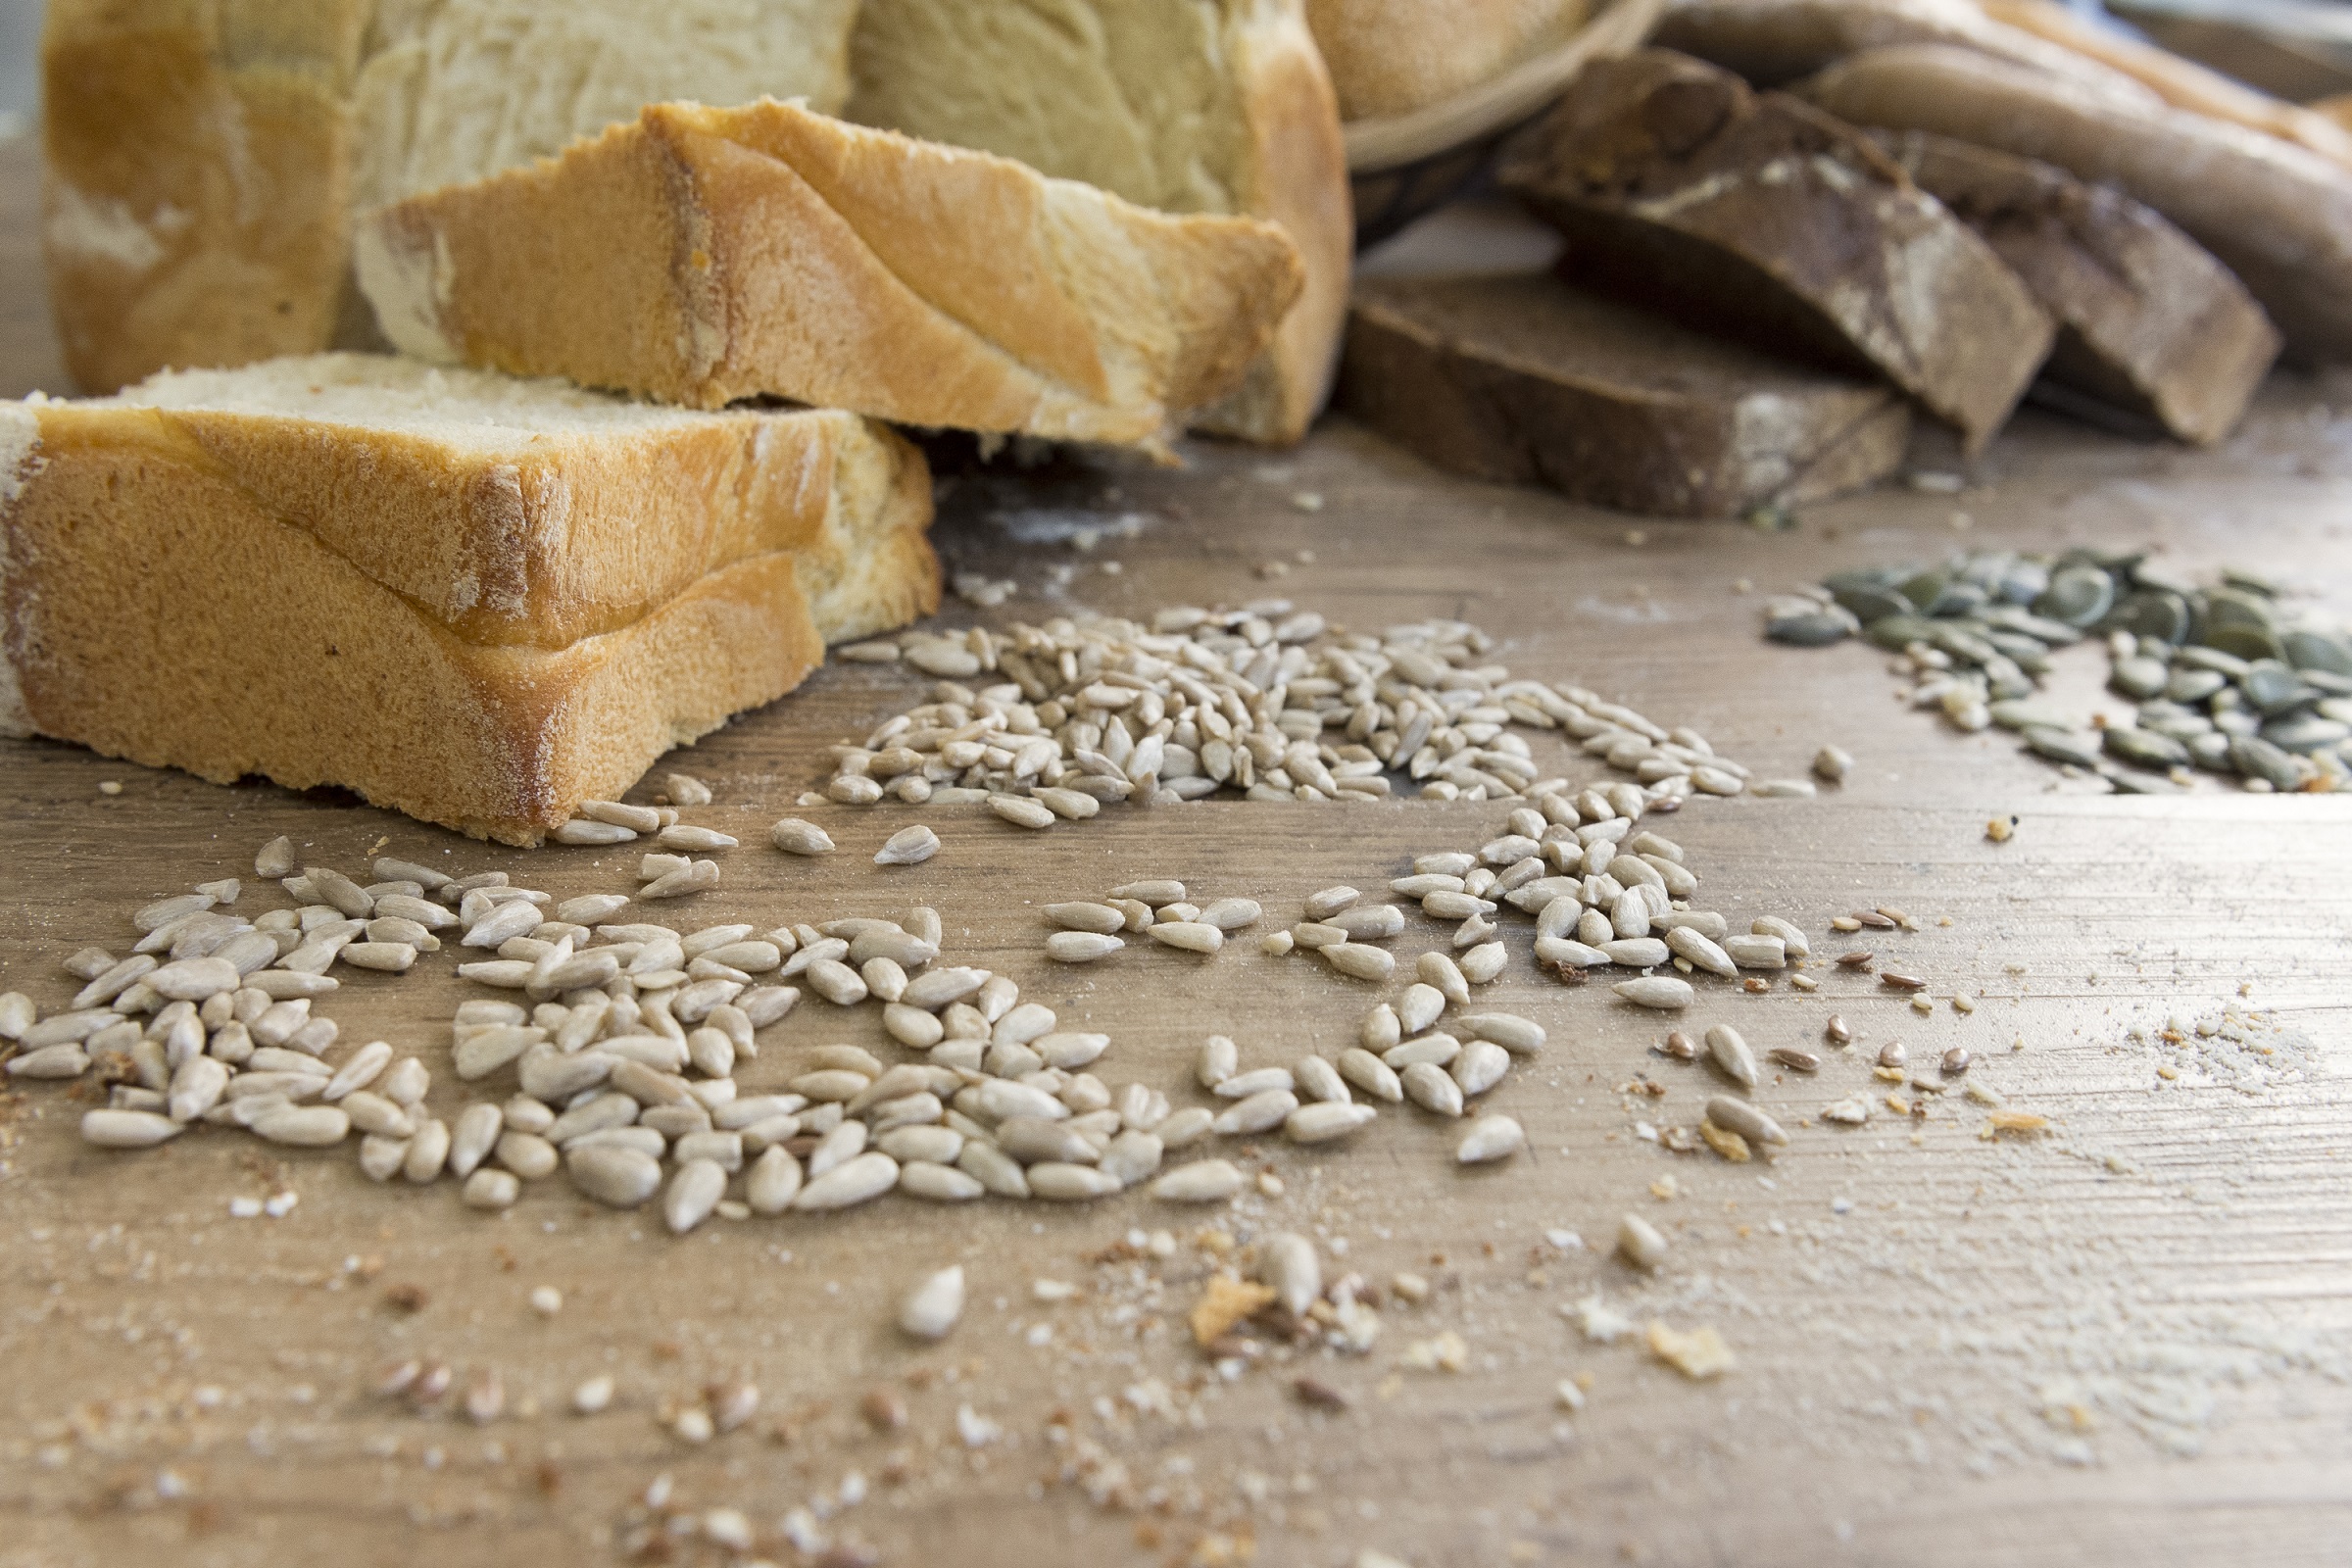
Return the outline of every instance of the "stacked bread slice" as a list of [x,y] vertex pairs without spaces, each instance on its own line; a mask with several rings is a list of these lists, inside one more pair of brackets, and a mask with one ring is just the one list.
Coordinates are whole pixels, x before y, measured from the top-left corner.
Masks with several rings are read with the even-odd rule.
[[587,800],[619,795],[656,756],[795,687],[834,641],[899,623],[937,607],[928,473],[911,446],[861,416],[831,411],[693,413],[628,403],[569,387],[373,356],[325,354],[222,371],[168,372],[108,400],[0,405],[0,529],[5,535],[0,717],[12,732],[48,735],[222,782],[257,773],[297,789],[325,783],[475,836],[534,844]]

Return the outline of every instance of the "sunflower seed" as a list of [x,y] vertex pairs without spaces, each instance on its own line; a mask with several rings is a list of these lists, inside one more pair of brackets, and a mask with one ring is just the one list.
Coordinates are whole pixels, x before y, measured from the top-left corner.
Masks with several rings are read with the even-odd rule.
[[484,1167],[475,1170],[466,1181],[461,1191],[462,1200],[467,1206],[484,1210],[501,1210],[512,1206],[518,1199],[520,1188],[519,1179],[513,1173],[503,1169]]
[[257,855],[254,864],[255,874],[264,880],[281,880],[295,872],[297,861],[296,850],[290,838],[281,836],[267,843]]
[[1220,951],[1225,937],[1219,927],[1200,922],[1178,921],[1154,924],[1147,932],[1152,939],[1167,946],[1197,953],[1208,954]]
[[1751,1104],[1726,1096],[1713,1096],[1705,1103],[1705,1118],[1719,1128],[1739,1135],[1752,1144],[1767,1144],[1784,1147],[1788,1143],[1788,1135],[1773,1118]]
[[1675,927],[1668,930],[1665,937],[1665,946],[1675,955],[1688,959],[1693,966],[1730,978],[1737,974],[1738,965],[1725,949],[1695,930],[1688,927]]
[[961,1266],[954,1266],[924,1277],[903,1300],[897,1319],[903,1331],[911,1337],[928,1341],[942,1340],[954,1329],[965,1305],[965,1278]]
[[1497,1161],[1508,1157],[1526,1147],[1526,1133],[1516,1120],[1506,1115],[1487,1114],[1473,1120],[1456,1148],[1456,1161],[1464,1165]]
[[1111,889],[1108,896],[1112,901],[1131,900],[1154,907],[1185,901],[1186,889],[1184,882],[1172,879],[1160,879],[1130,882]]
[[574,1186],[585,1196],[613,1207],[634,1208],[651,1199],[661,1186],[662,1170],[657,1158],[637,1149],[606,1143],[573,1147],[565,1154],[565,1168]]
[[916,824],[901,830],[890,837],[874,858],[875,863],[885,865],[907,865],[920,863],[934,857],[940,850],[940,841],[935,831],[926,825]]
[[803,1172],[800,1163],[781,1144],[771,1145],[754,1163],[745,1186],[745,1200],[753,1211],[763,1214],[781,1213],[791,1203],[802,1186]]
[[834,853],[835,846],[829,835],[817,825],[802,819],[787,817],[776,822],[771,830],[771,839],[777,849],[789,854],[810,857]]
[[84,1112],[80,1125],[82,1140],[96,1147],[116,1149],[134,1149],[152,1147],[176,1136],[185,1130],[185,1121],[151,1111],[108,1108]]
[[1467,1005],[1469,1002],[1468,982],[1461,969],[1449,955],[1431,951],[1420,956],[1416,965],[1416,972],[1420,982],[1435,987],[1446,1001],[1458,1005]]
[[1397,1073],[1370,1052],[1357,1048],[1351,1048],[1340,1054],[1336,1070],[1348,1082],[1376,1098],[1392,1102],[1401,1102],[1403,1092]]
[[286,1105],[264,1113],[252,1123],[251,1130],[268,1142],[300,1147],[327,1147],[341,1143],[351,1130],[350,1118],[341,1108],[331,1105]]
[[679,897],[701,892],[716,886],[720,879],[719,866],[714,860],[701,859],[693,861],[684,868],[670,871],[645,884],[636,896],[642,901]]
[[1759,1080],[1758,1070],[1752,1050],[1737,1030],[1727,1025],[1718,1024],[1707,1029],[1704,1038],[1711,1061],[1727,1077],[1743,1087],[1754,1088]]
[[1199,922],[1228,933],[1250,926],[1262,917],[1262,906],[1254,901],[1242,898],[1227,898],[1214,901],[1200,910],[1198,917]]
[[1633,1266],[1645,1270],[1654,1270],[1662,1264],[1668,1252],[1668,1243],[1655,1227],[1639,1215],[1628,1213],[1622,1217],[1617,1240],[1617,1250]]
[[1152,1185],[1151,1194],[1161,1200],[1185,1202],[1215,1202],[1225,1200],[1237,1195],[1244,1185],[1244,1174],[1230,1162],[1221,1158],[1190,1162],[1160,1175]]
[[1304,912],[1307,920],[1320,922],[1356,905],[1363,896],[1357,889],[1346,886],[1335,886],[1308,896],[1304,902]]
[[1464,1047],[1448,1065],[1448,1071],[1466,1101],[1494,1088],[1508,1072],[1510,1057],[1501,1048],[1485,1041],[1473,1041]]
[[664,1222],[672,1234],[682,1235],[694,1229],[710,1217],[725,1190],[727,1172],[716,1162],[707,1158],[690,1158],[679,1166],[663,1195],[662,1213]]
[[1618,996],[1637,1005],[1661,1010],[1679,1010],[1689,1007],[1694,1000],[1694,994],[1688,982],[1668,977],[1643,977],[1618,983],[1612,988]]
[[413,1184],[423,1185],[437,1180],[443,1171],[450,1143],[450,1133],[446,1123],[437,1118],[425,1118],[418,1123],[416,1132],[409,1142],[408,1152],[402,1167],[404,1179]]
[[1262,1244],[1258,1271],[1261,1281],[1275,1292],[1276,1302],[1296,1317],[1301,1319],[1322,1296],[1322,1277],[1319,1256],[1311,1240],[1298,1234],[1285,1232],[1267,1237]]
[[1346,1084],[1330,1062],[1318,1056],[1307,1055],[1300,1058],[1291,1070],[1298,1089],[1307,1100],[1348,1104],[1351,1100]]
[[558,826],[549,836],[556,843],[570,846],[603,846],[634,841],[638,836],[638,832],[630,827],[585,817],[575,817]]
[[1399,1072],[1411,1065],[1424,1062],[1443,1067],[1448,1065],[1460,1054],[1461,1045],[1453,1035],[1440,1032],[1417,1037],[1384,1053],[1381,1058],[1386,1065]]
[[1296,1095],[1287,1089],[1272,1089],[1236,1102],[1214,1117],[1211,1124],[1212,1130],[1222,1136],[1241,1136],[1264,1132],[1283,1123],[1298,1105]]
[[1290,1069],[1279,1067],[1268,1067],[1229,1076],[1213,1086],[1213,1093],[1221,1098],[1239,1100],[1272,1090],[1292,1090],[1297,1087]]
[[808,1181],[791,1200],[791,1206],[801,1211],[826,1211],[855,1205],[880,1196],[897,1184],[898,1164],[888,1155],[871,1152],[859,1154]]
[[1033,799],[1001,794],[991,794],[987,803],[991,810],[1001,818],[1017,826],[1032,829],[1050,828],[1057,819],[1056,814],[1047,806]]
[[1049,921],[1069,931],[1100,934],[1116,934],[1125,928],[1126,918],[1120,911],[1101,904],[1079,902],[1054,904],[1045,906],[1044,913]]
[[1787,950],[1784,940],[1774,936],[1751,935],[1726,937],[1720,946],[1740,969],[1780,969],[1786,967]]
[[1388,979],[1395,970],[1395,957],[1384,950],[1364,944],[1343,943],[1320,950],[1322,956],[1333,968],[1341,973],[1360,980],[1379,981]]
[[1542,1026],[1515,1014],[1494,1012],[1466,1015],[1457,1020],[1456,1028],[1461,1035],[1470,1039],[1490,1041],[1518,1055],[1533,1055],[1542,1052],[1547,1035]]
[[1311,951],[1319,951],[1346,943],[1348,935],[1342,927],[1311,922],[1303,922],[1292,928],[1291,935],[1298,947]]
[[1463,1111],[1463,1098],[1460,1088],[1444,1069],[1431,1062],[1422,1061],[1408,1064],[1399,1075],[1404,1095],[1423,1108],[1445,1116],[1459,1117]]
[[1048,1161],[1028,1167],[1025,1174],[1031,1196],[1054,1201],[1086,1201],[1114,1195],[1121,1190],[1118,1178],[1089,1165]]
[[[1385,1003],[1376,1005],[1366,1013],[1359,1031],[1361,1044],[1369,1051],[1378,1052],[1393,1048],[1402,1038],[1402,1025],[1396,1009]],[[1444,1000],[1439,997],[1438,1001],[1441,1011]],[[1434,1021],[1436,1013],[1432,1012],[1430,1021]]]

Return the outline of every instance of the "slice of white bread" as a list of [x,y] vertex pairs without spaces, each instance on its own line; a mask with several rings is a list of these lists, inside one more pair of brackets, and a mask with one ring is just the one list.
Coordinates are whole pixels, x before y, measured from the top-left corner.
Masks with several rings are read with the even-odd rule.
[[1458,0],[1442,5],[1423,0],[1306,0],[1309,23],[1333,78],[1344,120],[1399,114],[1419,109],[1486,80],[1544,44],[1562,41],[1584,24],[1592,8],[1589,0]]
[[527,163],[652,102],[682,98],[740,103],[769,92],[835,109],[847,98],[847,42],[858,0],[49,0],[43,42],[46,210],[43,234],[50,287],[70,369],[90,390],[112,390],[167,367],[222,366],[372,341],[372,322],[347,282],[347,238],[356,210],[418,189]]
[[1272,344],[1234,393],[1191,420],[1196,427],[1277,444],[1298,439],[1324,402],[1346,315],[1353,225],[1336,100],[1298,0],[864,0],[853,37],[851,119],[921,137],[995,152],[1055,176],[1079,179],[1162,212],[1243,214],[1277,222],[1297,244],[1304,265],[1304,287]]
[[705,409],[762,394],[917,424],[1112,444],[1153,440],[1180,415],[1231,391],[1272,336],[1302,282],[1297,250],[1277,225],[1246,218],[1161,214],[994,155],[905,137],[768,100],[739,109],[662,104],[533,167],[416,196],[363,218],[354,246],[358,276],[394,345],[414,355],[604,386]]
[[420,818],[506,842],[535,843],[585,800],[616,796],[659,755],[790,690],[821,658],[824,644],[903,622],[937,606],[927,471],[904,440],[855,416],[833,412],[694,414],[621,403],[565,387],[372,356],[331,355],[164,376],[107,401],[0,403],[0,728],[80,742],[105,753],[223,782],[258,773],[294,789],[334,783]]

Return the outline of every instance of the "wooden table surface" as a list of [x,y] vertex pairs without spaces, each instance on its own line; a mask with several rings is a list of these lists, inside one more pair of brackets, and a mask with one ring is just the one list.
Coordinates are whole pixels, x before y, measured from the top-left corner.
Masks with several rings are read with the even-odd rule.
[[[1665,1153],[1633,1127],[1695,1123],[1710,1078],[1649,1054],[1666,1021],[1536,975],[1515,922],[1510,969],[1481,1001],[1544,1022],[1551,1047],[1494,1093],[1534,1145],[1504,1169],[1458,1173],[1447,1129],[1394,1111],[1347,1148],[1254,1147],[1283,1189],[1205,1216],[1131,1197],[1083,1207],[881,1203],[837,1217],[711,1223],[685,1241],[542,1182],[499,1218],[463,1209],[453,1188],[370,1187],[346,1150],[292,1154],[214,1131],[139,1155],[83,1148],[66,1090],[26,1086],[0,1113],[0,1564],[733,1561],[694,1521],[737,1508],[766,1560],[797,1562],[786,1516],[893,1564],[1349,1563],[1367,1546],[1415,1564],[2341,1562],[2352,1514],[2352,1098],[2343,1043],[2352,967],[2352,803],[2201,790],[2167,800],[2093,795],[1991,734],[1962,738],[1896,705],[1880,655],[1762,645],[1757,596],[1839,566],[1982,546],[2146,545],[2196,570],[2251,560],[2352,606],[2352,383],[2278,377],[2237,438],[2209,454],[2130,444],[2029,411],[1956,497],[1897,488],[1808,510],[1792,531],[1642,521],[1440,476],[1337,418],[1292,455],[1197,445],[1185,471],[969,476],[944,486],[938,539],[950,563],[1019,581],[1019,597],[953,623],[1283,596],[1357,626],[1450,614],[1490,628],[1514,671],[1586,683],[1778,776],[1834,740],[1861,760],[1850,782],[1812,801],[1698,801],[1669,821],[1714,908],[1786,914],[1815,934],[1819,994],[1706,986],[1694,1022],[1733,1021],[1759,1047],[1814,1043],[1838,1011],[1864,1045],[1761,1092],[1795,1138],[1770,1167]],[[717,792],[701,818],[745,838],[689,919],[777,922],[937,906],[953,958],[1008,972],[1072,1026],[1111,1032],[1104,1080],[1185,1088],[1200,1037],[1229,1032],[1258,1063],[1347,1044],[1379,990],[1238,942],[1213,958],[1137,950],[1099,969],[1049,966],[1037,906],[1149,874],[1264,903],[1270,927],[1332,882],[1377,889],[1417,852],[1477,846],[1503,818],[1500,805],[1190,805],[1027,834],[969,809],[814,808],[845,853],[813,863],[773,854],[764,831],[824,769],[823,749],[912,700],[911,675],[836,666],[675,760]],[[291,833],[308,860],[359,870],[373,852],[512,874],[560,896],[628,889],[628,856],[490,848],[348,803],[149,772],[53,743],[1,743],[0,983],[59,1005],[74,949],[127,943],[139,902],[240,873],[248,915],[282,900],[249,875],[259,846]],[[1428,1276],[1427,1301],[1388,1300],[1369,1355],[1276,1350],[1228,1381],[1196,1350],[1183,1321],[1213,1262],[1202,1228],[1316,1236],[1329,1273]],[[1978,1081],[2053,1122],[2043,1137],[1985,1141],[1984,1107],[1947,1094],[1924,1120],[1820,1125],[1819,1106],[1875,1085],[1867,1055],[1893,1038],[1921,1060],[1965,1044]],[[29,153],[0,147],[0,392],[63,388],[39,292]],[[408,977],[348,977],[331,1009],[345,1032],[442,1059],[460,985],[441,956]],[[1822,967],[1832,915],[1887,903],[1923,924],[1871,944],[1976,1009],[1922,1018],[1866,980]],[[1739,1365],[1693,1385],[1625,1342],[1592,1344],[1562,1310],[1595,1292],[1632,1319],[1718,1329]],[[415,1355],[504,1380],[506,1413],[485,1426],[375,1396],[378,1368]],[[967,1268],[973,1304],[944,1346],[915,1347],[891,1325],[903,1290],[952,1260]],[[766,1083],[818,1043],[885,1044],[875,1016],[807,1002],[744,1076]],[[762,1391],[756,1420],[698,1447],[662,1429],[660,1411],[735,1379]],[[1645,1280],[1606,1255],[1624,1212],[1643,1212],[1672,1239],[1668,1264]],[[924,818],[947,849],[912,871],[867,863],[885,833]],[[2104,661],[2087,648],[2061,659],[2061,693],[2093,709]],[[607,1414],[570,1415],[568,1391],[606,1372],[619,1391]],[[883,1386],[905,1398],[907,1426],[877,1434],[859,1404]],[[1111,530],[1092,552],[1035,536],[1077,518]],[[1414,1348],[1454,1334],[1461,1370],[1415,1370]],[[299,1195],[283,1218],[232,1218],[230,1199]],[[1300,1373],[1349,1398],[1334,1413],[1298,1401]],[[961,1406],[1002,1431],[976,1448],[957,1437]],[[1163,1227],[1178,1241],[1165,1259],[1122,1245]],[[1418,918],[1394,946],[1408,956],[1443,938]],[[1038,1278],[1083,1287],[1061,1305],[1032,1299]],[[1561,1410],[1556,1386],[1588,1377],[1586,1408]],[[1986,818],[2015,813],[2014,841],[1986,843]]]

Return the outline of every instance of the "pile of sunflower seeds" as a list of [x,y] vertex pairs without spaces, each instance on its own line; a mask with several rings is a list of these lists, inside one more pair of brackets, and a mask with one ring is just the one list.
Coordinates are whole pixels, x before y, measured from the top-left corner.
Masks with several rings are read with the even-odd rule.
[[[1380,799],[1410,783],[1422,797],[1473,801],[1532,798],[1566,787],[1534,760],[1525,731],[1560,733],[1643,785],[1650,800],[1746,792],[1753,775],[1687,729],[1670,730],[1583,687],[1517,678],[1491,658],[1494,641],[1476,626],[1447,619],[1395,626],[1377,636],[1332,628],[1321,614],[1273,599],[1231,610],[1161,610],[1148,625],[1114,617],[1061,617],[998,633],[979,627],[952,637],[917,633],[836,651],[849,662],[900,663],[938,679],[927,703],[890,718],[859,743],[834,747],[835,776],[803,802],[985,804],[1024,827],[1091,817],[1107,802],[1174,803],[1230,791],[1254,801]],[[1802,781],[1779,781],[1778,793],[1811,793]]]
[[[1997,725],[2018,732],[2030,751],[2055,762],[2104,776],[2119,790],[2145,791],[2184,787],[2196,770],[2241,779],[2249,790],[2352,789],[2352,638],[2288,612],[2271,580],[2235,569],[2201,588],[2143,556],[2076,552],[2050,559],[1998,551],[1957,555],[1940,565],[1860,569],[1835,574],[1815,589],[1770,601],[1764,610],[1767,638],[1799,646],[1825,646],[1857,634],[1898,655],[1895,673],[1912,681],[1905,698],[1913,707],[1934,708],[1964,732]],[[2138,705],[2132,723],[2092,728],[2035,699],[2054,649],[2102,636],[2111,662],[2110,688]]]

